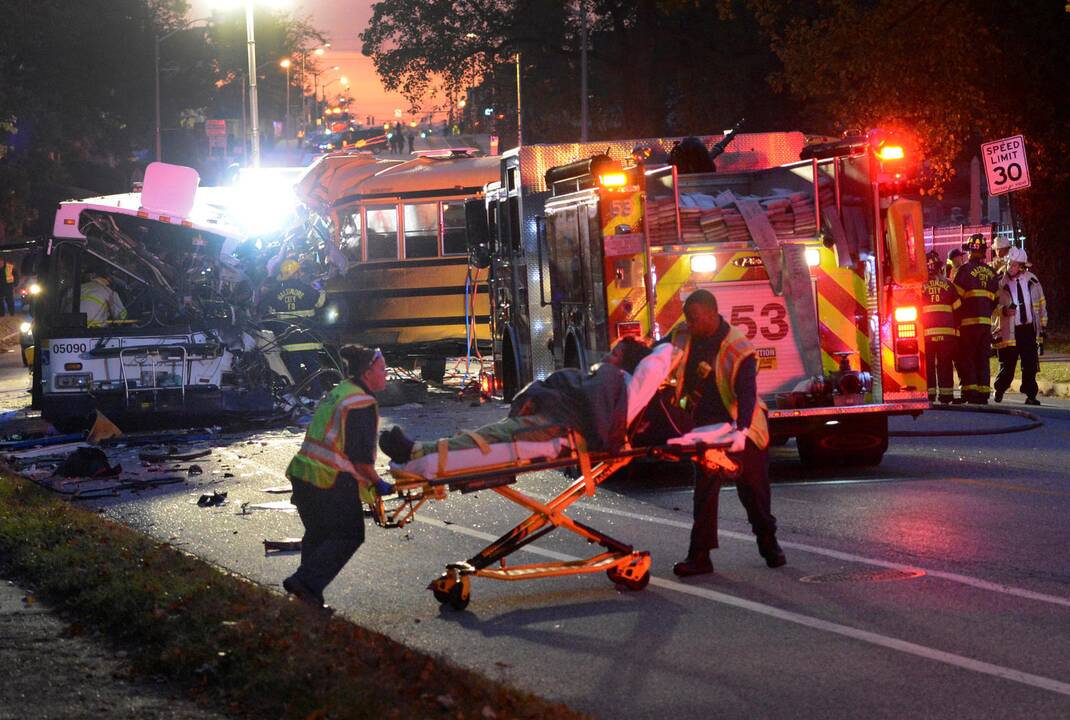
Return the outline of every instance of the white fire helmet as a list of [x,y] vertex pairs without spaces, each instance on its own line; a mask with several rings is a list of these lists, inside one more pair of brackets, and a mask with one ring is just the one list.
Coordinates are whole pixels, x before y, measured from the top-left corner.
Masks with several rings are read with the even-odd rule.
[[1001,235],[997,235],[993,242],[993,248],[997,250],[1009,248],[1011,245],[1011,240],[1007,236]]
[[1007,258],[1008,262],[1014,263],[1018,263],[1024,266],[1028,263],[1028,257],[1026,252],[1023,248],[1013,247],[1009,251]]

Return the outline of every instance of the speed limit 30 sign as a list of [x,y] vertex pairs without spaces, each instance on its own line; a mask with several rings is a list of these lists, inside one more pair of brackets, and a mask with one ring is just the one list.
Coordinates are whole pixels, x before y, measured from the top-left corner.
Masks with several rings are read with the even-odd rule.
[[998,195],[1030,187],[1030,182],[1024,137],[1018,134],[1012,137],[981,144],[981,152],[988,182],[990,195]]

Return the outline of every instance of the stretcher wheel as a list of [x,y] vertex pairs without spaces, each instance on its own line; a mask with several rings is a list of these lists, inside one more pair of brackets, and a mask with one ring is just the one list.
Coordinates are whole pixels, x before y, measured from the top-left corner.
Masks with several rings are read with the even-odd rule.
[[448,602],[453,609],[459,611],[463,611],[468,605],[470,601],[470,585],[466,577],[459,582],[455,583],[448,593]]
[[630,577],[621,573],[617,568],[612,568],[607,571],[607,575],[614,584],[620,585],[632,591],[641,591],[649,584],[650,576],[649,570],[637,577]]
[[450,591],[458,584],[455,578],[448,574],[444,575],[432,581],[429,587],[432,590],[434,598],[441,604],[445,604],[450,602]]
[[649,553],[645,552],[633,553],[629,562],[607,569],[607,575],[612,582],[633,591],[643,590],[649,583],[651,562]]

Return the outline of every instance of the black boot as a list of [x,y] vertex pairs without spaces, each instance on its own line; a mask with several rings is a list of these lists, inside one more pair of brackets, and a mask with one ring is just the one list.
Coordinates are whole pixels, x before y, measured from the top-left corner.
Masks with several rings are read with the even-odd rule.
[[760,554],[765,560],[768,567],[773,568],[781,567],[786,564],[786,556],[777,541],[775,536],[768,536],[758,538],[758,546]]
[[673,569],[674,574],[680,577],[685,577],[703,574],[712,574],[714,570],[708,551],[699,553],[689,553],[687,559],[684,561],[674,564]]
[[408,438],[399,426],[393,426],[390,430],[381,432],[379,438],[379,446],[380,450],[395,462],[401,464],[408,462],[411,458],[414,441]]

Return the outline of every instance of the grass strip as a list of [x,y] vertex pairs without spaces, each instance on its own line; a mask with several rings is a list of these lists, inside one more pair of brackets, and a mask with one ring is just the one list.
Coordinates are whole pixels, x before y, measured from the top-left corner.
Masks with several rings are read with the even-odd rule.
[[195,699],[242,717],[362,719],[367,718],[580,718],[580,714],[417,651],[340,618],[327,619],[312,610],[99,515],[71,505],[26,480],[5,472],[0,475],[0,566],[57,609],[76,629],[99,633],[127,652],[136,673],[165,676],[189,687]]

